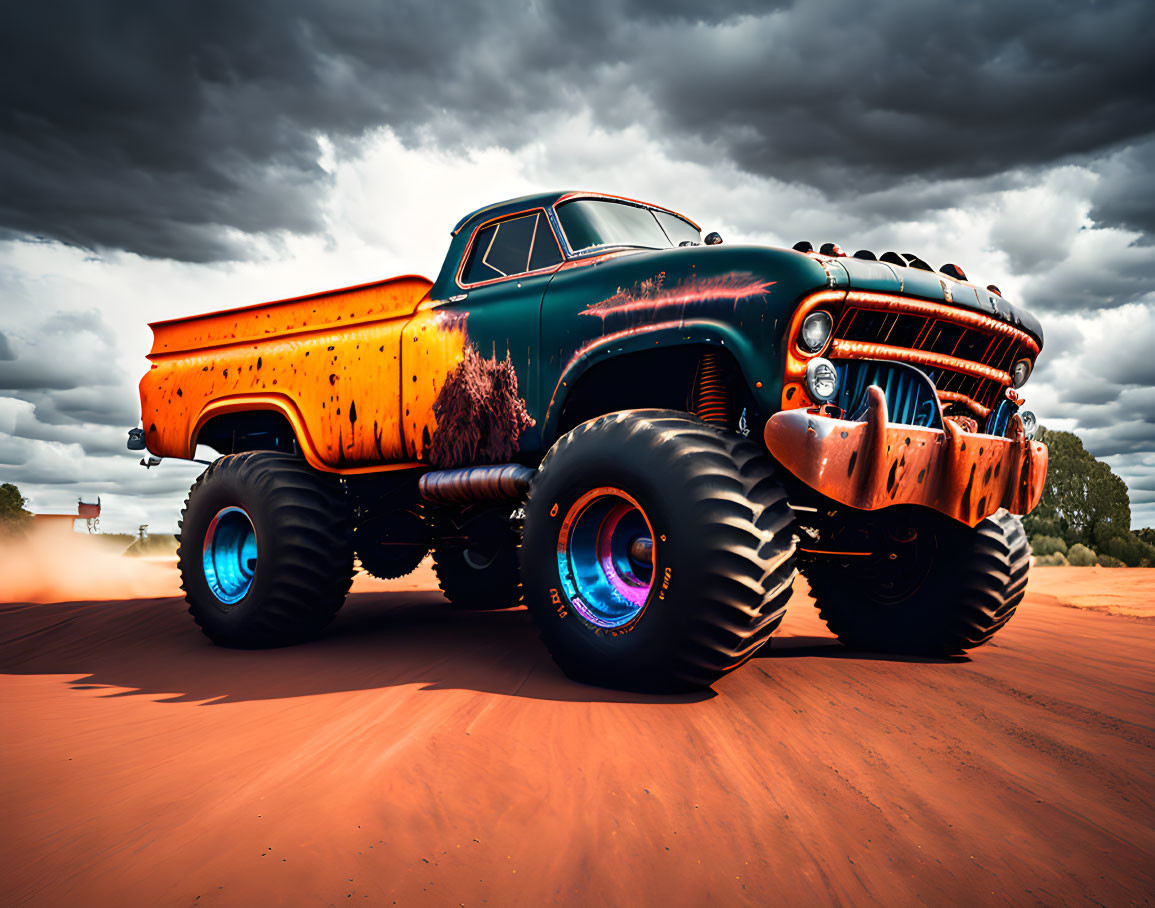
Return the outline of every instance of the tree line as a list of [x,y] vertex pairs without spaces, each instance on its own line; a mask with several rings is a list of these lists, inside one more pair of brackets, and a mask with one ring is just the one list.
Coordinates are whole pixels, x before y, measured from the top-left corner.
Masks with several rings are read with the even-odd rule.
[[31,521],[31,515],[25,508],[26,501],[16,485],[11,483],[2,483],[0,487],[0,534],[6,534],[19,532]]
[[1107,465],[1093,457],[1074,433],[1039,428],[1037,438],[1049,447],[1050,464],[1041,502],[1023,522],[1039,564],[1060,564],[1146,567],[1155,566],[1155,530],[1148,528],[1132,533],[1130,504],[1126,485]]

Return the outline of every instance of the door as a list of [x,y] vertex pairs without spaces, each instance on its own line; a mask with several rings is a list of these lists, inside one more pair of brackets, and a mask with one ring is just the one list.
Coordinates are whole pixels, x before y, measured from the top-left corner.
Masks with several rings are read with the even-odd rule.
[[545,289],[562,260],[560,247],[543,208],[498,217],[477,227],[466,250],[456,278],[460,293],[409,322],[402,346],[402,393],[405,410],[405,442],[410,455],[439,467],[515,460],[519,453],[534,454],[540,445],[539,338],[541,304]]

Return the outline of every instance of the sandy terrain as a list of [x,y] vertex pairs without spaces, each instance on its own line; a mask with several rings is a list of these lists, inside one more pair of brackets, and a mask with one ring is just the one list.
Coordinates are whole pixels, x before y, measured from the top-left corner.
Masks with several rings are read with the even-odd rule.
[[1123,570],[1100,570],[1084,583],[1077,568],[1041,570],[1023,608],[1001,636],[969,661],[916,660],[847,652],[830,637],[800,593],[773,648],[702,695],[669,699],[623,694],[571,684],[552,666],[523,610],[474,614],[447,609],[425,567],[395,592],[362,580],[326,640],[270,653],[216,650],[198,634],[177,598],[0,606],[0,905],[527,904],[693,905],[791,903],[1136,903],[1155,899],[1155,622],[1062,607],[1055,586],[1148,602],[1151,582]]
[[1031,582],[1032,592],[1050,597],[1060,604],[1072,607],[1100,611],[1109,614],[1150,618],[1155,617],[1155,568],[1056,567],[1046,567],[1033,569]]

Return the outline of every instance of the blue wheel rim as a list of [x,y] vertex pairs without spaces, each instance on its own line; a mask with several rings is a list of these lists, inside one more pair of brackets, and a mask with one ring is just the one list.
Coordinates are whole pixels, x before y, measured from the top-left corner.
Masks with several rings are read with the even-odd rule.
[[243,508],[231,506],[219,510],[210,523],[204,539],[203,552],[203,572],[210,590],[219,601],[228,605],[235,604],[245,597],[251,588],[256,568],[258,550],[256,534],[251,518]]
[[[634,622],[645,608],[653,587],[653,532],[647,517],[635,499],[621,490],[606,487],[595,489],[583,496],[570,508],[560,531],[557,549],[558,568],[562,586],[572,607],[590,623],[600,628],[620,629]],[[639,544],[650,553],[648,562],[635,556]]]

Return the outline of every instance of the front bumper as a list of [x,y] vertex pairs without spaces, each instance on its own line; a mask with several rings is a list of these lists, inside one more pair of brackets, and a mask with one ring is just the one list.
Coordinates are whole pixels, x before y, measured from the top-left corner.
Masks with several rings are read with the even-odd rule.
[[1013,419],[1010,438],[965,432],[947,420],[945,431],[889,423],[885,398],[880,388],[870,387],[866,422],[851,422],[800,409],[782,411],[771,416],[763,434],[768,451],[799,480],[829,499],[867,511],[906,503],[930,507],[973,527],[1002,507],[1015,514],[1027,514],[1041,499],[1048,462],[1047,446],[1027,439],[1017,414]]

